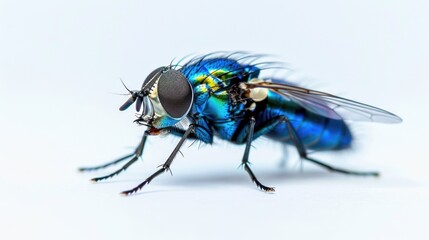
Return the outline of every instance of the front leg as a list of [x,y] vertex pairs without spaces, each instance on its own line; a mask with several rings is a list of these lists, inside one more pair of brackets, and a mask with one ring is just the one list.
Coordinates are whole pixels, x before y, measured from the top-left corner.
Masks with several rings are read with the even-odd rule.
[[92,171],[102,169],[119,163],[132,157],[128,162],[116,171],[110,174],[101,177],[97,177],[90,180],[96,182],[110,178],[119,174],[124,171],[139,159],[142,155],[145,145],[147,138],[149,134],[148,130],[146,130],[138,146],[133,153],[116,160],[99,166],[93,167],[85,167],[79,168],[79,171]]
[[169,157],[163,165],[161,165],[161,169],[160,169],[154,173],[144,181],[140,184],[134,188],[126,191],[122,191],[124,192],[120,193],[126,196],[134,193],[138,191],[146,185],[148,184],[155,178],[159,175],[165,172],[170,170],[170,166],[173,162],[174,158],[179,151],[184,142],[195,128],[195,125],[191,124],[187,130],[184,133],[182,137]]

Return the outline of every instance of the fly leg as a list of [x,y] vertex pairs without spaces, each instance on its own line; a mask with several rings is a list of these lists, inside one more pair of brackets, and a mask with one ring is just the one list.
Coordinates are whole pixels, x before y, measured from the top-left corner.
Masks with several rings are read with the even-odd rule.
[[273,192],[276,190],[272,187],[268,187],[264,185],[257,179],[255,175],[250,168],[248,159],[251,145],[251,143],[253,140],[253,135],[256,121],[255,121],[254,117],[251,117],[250,120],[249,130],[245,151],[242,160],[242,164],[252,180],[259,188],[267,192]]
[[141,157],[147,139],[148,133],[146,130],[139,144],[134,153],[128,155],[109,163],[95,167],[79,168],[79,171],[91,171],[105,168],[109,166],[114,165],[123,161],[131,157],[133,158],[130,160],[118,170],[108,175],[91,179],[91,181],[96,182],[107,179],[119,174],[123,171],[124,171]]
[[285,122],[290,133],[291,138],[295,146],[296,147],[301,158],[308,161],[320,166],[330,171],[351,175],[366,176],[375,176],[375,177],[379,176],[379,172],[364,172],[347,170],[339,168],[337,168],[321,162],[312,158],[308,157],[307,152],[304,145],[298,135],[291,122],[284,116],[280,118],[282,122]]
[[82,172],[94,171],[97,170],[106,168],[110,166],[112,166],[124,161],[125,160],[133,156],[136,153],[132,153],[130,154],[113,161],[102,165],[91,167],[80,167],[78,170]]
[[124,191],[120,194],[127,195],[129,195],[138,191],[146,185],[148,184],[155,178],[159,175],[165,172],[170,170],[170,166],[173,162],[174,158],[179,151],[184,142],[195,128],[195,125],[191,124],[187,130],[184,133],[178,144],[176,146],[173,151],[168,158],[165,163],[160,166],[161,168],[150,176],[144,181],[134,188],[126,191]]

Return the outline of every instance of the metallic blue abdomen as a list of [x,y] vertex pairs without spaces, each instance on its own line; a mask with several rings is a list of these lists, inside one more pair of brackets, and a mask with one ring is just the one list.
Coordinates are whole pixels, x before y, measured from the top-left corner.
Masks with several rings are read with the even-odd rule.
[[[301,140],[308,149],[321,150],[335,150],[344,149],[350,147],[352,139],[351,133],[348,127],[344,121],[324,117],[311,112],[292,102],[288,101],[283,97],[273,92],[269,92],[265,108],[259,112],[256,119],[258,124],[263,124],[269,120],[278,116],[286,116],[293,126]],[[292,143],[288,129],[286,124],[279,124],[266,134],[268,138],[279,141]]]

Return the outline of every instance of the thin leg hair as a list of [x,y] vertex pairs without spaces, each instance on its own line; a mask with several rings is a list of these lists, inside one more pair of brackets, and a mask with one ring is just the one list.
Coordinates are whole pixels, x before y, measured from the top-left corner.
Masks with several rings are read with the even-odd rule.
[[134,153],[125,156],[109,163],[94,167],[81,168],[78,170],[83,171],[90,171],[102,169],[119,163],[132,157],[132,159],[130,160],[118,170],[110,174],[101,177],[97,177],[90,180],[96,182],[110,178],[119,174],[124,171],[134,163],[141,157],[147,139],[148,133],[146,130],[139,144]]
[[152,181],[155,178],[161,174],[167,171],[170,171],[170,166],[172,163],[175,157],[180,150],[180,149],[184,142],[192,131],[193,131],[195,127],[194,125],[190,125],[188,129],[187,129],[171,154],[164,164],[160,166],[161,168],[150,176],[144,181],[137,186],[132,189],[125,191],[124,191],[120,194],[126,195],[126,196],[134,193],[137,192]]

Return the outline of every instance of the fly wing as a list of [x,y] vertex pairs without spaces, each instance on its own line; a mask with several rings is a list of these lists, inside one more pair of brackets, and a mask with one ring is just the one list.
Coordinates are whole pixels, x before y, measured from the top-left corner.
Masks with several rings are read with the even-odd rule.
[[402,121],[402,119],[394,114],[382,109],[376,107],[333,95],[328,93],[322,92],[287,84],[275,82],[264,82],[244,83],[248,88],[267,88],[283,96],[288,100],[296,103],[306,109],[314,113],[333,119],[338,119],[362,121],[368,121],[386,123],[398,123]]

